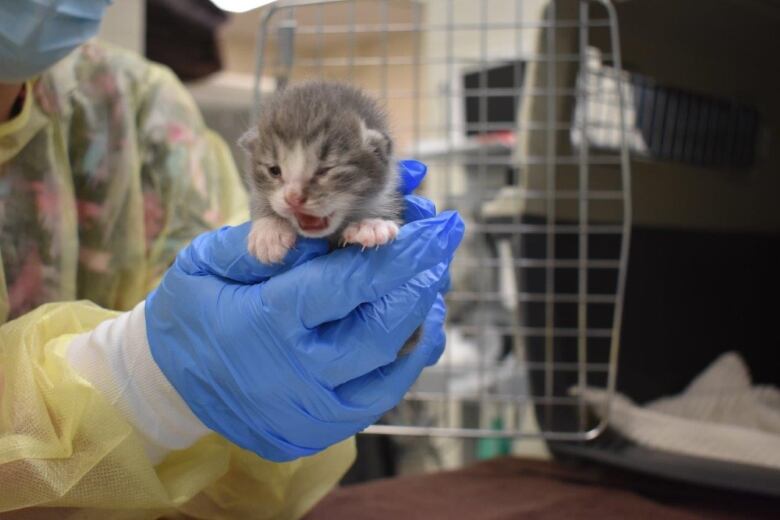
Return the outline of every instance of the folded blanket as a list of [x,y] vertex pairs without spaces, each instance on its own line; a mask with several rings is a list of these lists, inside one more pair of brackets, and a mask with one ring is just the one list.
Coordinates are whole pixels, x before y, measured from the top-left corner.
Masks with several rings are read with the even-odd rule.
[[[678,396],[659,399],[640,407],[624,395],[616,394],[612,399],[608,425],[637,444],[655,449],[687,455],[780,469],[780,390],[771,386],[753,386],[746,364],[737,353],[730,352],[720,356]],[[581,393],[597,415],[603,416],[608,395],[603,389],[587,388]]]

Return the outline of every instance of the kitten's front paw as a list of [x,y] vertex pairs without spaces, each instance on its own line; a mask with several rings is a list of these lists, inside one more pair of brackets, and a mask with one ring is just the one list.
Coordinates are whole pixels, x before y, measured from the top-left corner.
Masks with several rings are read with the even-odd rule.
[[263,263],[268,264],[281,263],[289,250],[295,244],[296,238],[295,232],[289,224],[278,218],[270,217],[265,217],[254,221],[248,238],[248,249],[250,253]]
[[359,244],[365,247],[372,247],[382,245],[396,238],[399,231],[398,227],[393,221],[380,219],[366,219],[356,223],[352,224],[346,227],[342,235],[343,239],[346,244]]

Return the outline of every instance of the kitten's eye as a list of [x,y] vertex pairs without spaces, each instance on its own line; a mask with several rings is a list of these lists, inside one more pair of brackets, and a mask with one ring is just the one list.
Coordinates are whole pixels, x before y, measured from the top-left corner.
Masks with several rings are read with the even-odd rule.
[[281,168],[278,166],[272,166],[268,167],[269,174],[273,177],[278,177],[282,175]]
[[320,168],[315,172],[315,176],[320,177],[325,175],[329,172],[331,168],[327,168],[323,167],[324,168]]

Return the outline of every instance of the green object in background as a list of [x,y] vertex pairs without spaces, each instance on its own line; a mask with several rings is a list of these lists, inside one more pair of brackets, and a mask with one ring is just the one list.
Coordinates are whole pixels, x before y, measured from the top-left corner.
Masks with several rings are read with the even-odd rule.
[[[479,460],[485,460],[507,455],[511,453],[511,439],[507,438],[485,438],[478,440],[476,447],[476,458]],[[503,421],[499,416],[491,422],[491,430],[500,431],[504,429]]]

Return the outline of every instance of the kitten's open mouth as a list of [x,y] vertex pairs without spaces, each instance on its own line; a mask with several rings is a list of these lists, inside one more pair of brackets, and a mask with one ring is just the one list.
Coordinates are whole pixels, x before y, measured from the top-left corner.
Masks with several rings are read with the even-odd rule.
[[329,218],[310,215],[303,213],[295,213],[295,217],[298,223],[298,225],[302,231],[313,232],[321,231],[325,229],[329,226]]

